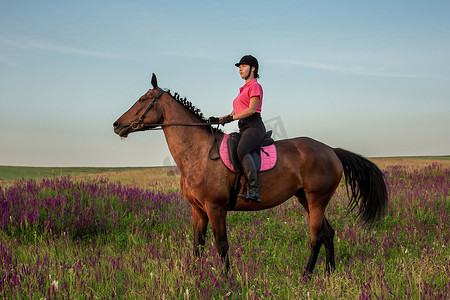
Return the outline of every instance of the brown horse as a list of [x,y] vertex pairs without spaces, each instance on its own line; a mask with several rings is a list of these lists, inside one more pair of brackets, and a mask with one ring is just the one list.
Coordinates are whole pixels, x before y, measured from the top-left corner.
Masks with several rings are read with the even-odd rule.
[[217,250],[228,271],[229,261],[227,253],[229,248],[226,226],[227,210],[246,211],[267,209],[279,205],[295,195],[309,215],[311,239],[310,245],[311,251],[305,270],[305,274],[312,274],[320,249],[323,244],[326,252],[326,271],[335,269],[334,248],[334,230],[325,217],[325,209],[340,182],[344,172],[350,196],[349,209],[358,208],[360,220],[369,225],[383,216],[387,203],[387,192],[383,174],[378,167],[365,158],[342,149],[334,149],[322,143],[306,137],[275,141],[278,153],[278,162],[272,170],[258,173],[261,190],[262,203],[246,202],[239,198],[234,206],[230,207],[230,191],[235,175],[219,160],[211,160],[210,153],[214,141],[220,142],[223,136],[222,132],[214,130],[190,103],[159,88],[156,77],[153,73],[152,82],[153,87],[113,124],[115,133],[124,138],[133,132],[162,127],[171,153],[181,173],[181,188],[184,195],[191,205],[192,209],[194,236],[194,252],[197,257],[205,243],[205,236],[209,221],[211,225]]

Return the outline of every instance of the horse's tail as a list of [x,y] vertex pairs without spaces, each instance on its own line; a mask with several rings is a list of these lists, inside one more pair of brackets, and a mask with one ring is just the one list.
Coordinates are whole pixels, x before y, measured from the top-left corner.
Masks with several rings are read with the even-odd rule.
[[[333,149],[343,165],[346,186],[350,199],[349,207],[351,211],[358,205],[358,216],[366,225],[371,224],[375,221],[379,220],[384,216],[388,200],[388,195],[386,187],[384,174],[376,165],[365,158],[361,156],[343,149],[337,148]],[[351,193],[348,191],[350,186]]]

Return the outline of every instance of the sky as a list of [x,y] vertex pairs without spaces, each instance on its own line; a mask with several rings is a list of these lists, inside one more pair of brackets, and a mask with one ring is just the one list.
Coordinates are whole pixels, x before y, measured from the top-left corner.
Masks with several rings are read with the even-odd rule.
[[[149,131],[132,134],[124,140],[113,133],[112,123],[151,87],[151,73],[157,74],[159,85],[187,98],[207,116],[222,116],[231,112],[233,100],[244,83],[234,65],[243,55],[251,54],[258,58],[260,65],[260,82],[264,91],[262,118],[268,122],[277,119],[285,130],[285,137],[307,136],[334,147],[339,147],[370,157],[440,155],[450,155],[450,5],[449,1],[243,1],[91,1],[0,1],[0,165],[35,166],[87,166],[110,167],[133,166],[161,166],[173,163],[162,131]],[[225,132],[237,131],[235,122],[225,126]]]

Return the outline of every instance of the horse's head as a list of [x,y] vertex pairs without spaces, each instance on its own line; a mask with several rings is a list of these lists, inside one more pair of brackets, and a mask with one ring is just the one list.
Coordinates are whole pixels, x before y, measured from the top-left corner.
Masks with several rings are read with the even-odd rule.
[[151,82],[153,86],[149,91],[139,98],[139,100],[113,124],[114,130],[115,133],[122,137],[127,137],[129,133],[149,129],[157,126],[152,126],[152,124],[157,124],[161,122],[162,118],[162,112],[158,105],[158,101],[164,92],[163,90],[158,87],[155,74],[153,74]]

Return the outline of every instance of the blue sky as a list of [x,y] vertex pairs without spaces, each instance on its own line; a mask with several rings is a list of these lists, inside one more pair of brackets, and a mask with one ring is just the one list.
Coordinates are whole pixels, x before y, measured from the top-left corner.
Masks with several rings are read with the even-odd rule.
[[[232,108],[232,102],[243,82],[234,66],[243,54],[254,54],[260,61],[260,82],[264,88],[263,119],[281,118],[289,137],[308,136],[334,147],[340,147],[368,156],[450,155],[450,1],[284,1],[1,1],[0,22],[0,165],[59,166],[161,166],[170,156],[162,131],[156,131],[133,134],[122,140],[112,132],[112,123],[124,112],[150,87],[150,78],[153,71],[158,77],[159,85],[185,96],[207,116],[228,114]],[[237,124],[226,125],[226,133],[237,129]]]

